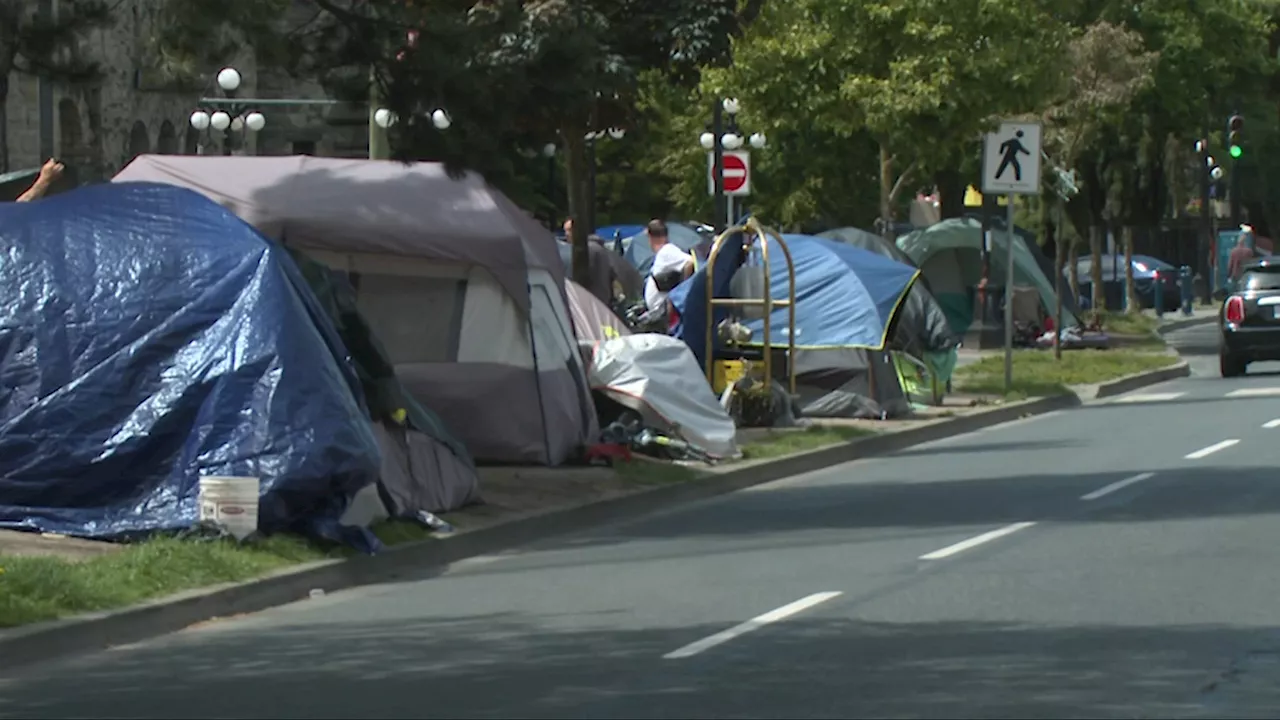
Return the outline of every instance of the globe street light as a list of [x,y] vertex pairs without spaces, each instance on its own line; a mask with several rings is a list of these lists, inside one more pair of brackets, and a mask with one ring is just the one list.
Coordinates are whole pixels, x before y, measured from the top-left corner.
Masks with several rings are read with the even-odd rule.
[[219,72],[216,77],[216,82],[223,91],[229,95],[235,93],[240,87],[242,80],[241,74],[235,69],[230,67],[226,67]]
[[396,115],[390,110],[386,108],[380,108],[375,111],[374,117],[376,125],[383,129],[387,129],[396,123],[398,119]]
[[199,109],[192,113],[189,119],[190,126],[198,132],[222,132],[223,155],[231,155],[231,133],[236,132],[259,132],[265,128],[267,118],[260,112],[235,101],[235,95],[242,85],[243,79],[239,71],[230,67],[225,67],[216,74],[215,81],[226,96],[226,100],[204,100],[216,107],[209,109]]
[[432,124],[439,130],[443,131],[448,129],[451,126],[452,122],[445,110],[441,109],[437,109],[432,112],[431,117]]
[[264,129],[266,122],[265,116],[259,112],[255,111],[249,113],[244,119],[244,123],[248,130],[254,132],[259,132]]

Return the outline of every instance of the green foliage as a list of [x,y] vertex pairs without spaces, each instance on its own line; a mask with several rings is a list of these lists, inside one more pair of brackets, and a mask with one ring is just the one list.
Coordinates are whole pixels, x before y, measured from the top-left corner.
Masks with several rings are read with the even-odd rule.
[[[1227,160],[1220,133],[1228,113],[1239,110],[1249,118],[1243,156],[1236,162],[1246,202],[1258,214],[1279,216],[1280,178],[1273,178],[1264,160],[1280,150],[1277,71],[1271,40],[1276,3],[1217,0],[1177,3],[1160,0],[957,0],[930,4],[915,0],[791,0],[765,3],[761,0],[493,0],[459,3],[448,0],[165,0],[157,41],[165,66],[207,73],[239,46],[253,47],[261,65],[274,64],[321,78],[343,99],[368,98],[370,70],[386,104],[402,118],[391,134],[398,157],[443,160],[452,170],[476,169],[532,210],[564,212],[563,189],[547,191],[548,161],[536,152],[549,142],[558,143],[556,185],[571,177],[572,202],[582,211],[585,131],[626,126],[626,139],[598,141],[597,217],[601,224],[665,215],[710,219],[705,152],[698,144],[715,100],[739,97],[743,130],[767,134],[769,146],[753,154],[753,209],[776,224],[801,230],[830,225],[872,225],[888,188],[898,185],[898,203],[939,177],[975,182],[980,135],[1003,117],[1038,117],[1046,124],[1045,145],[1055,164],[1079,170],[1082,191],[1068,209],[1078,236],[1103,223],[1157,225],[1172,212],[1171,199],[1194,196],[1187,148],[1209,128],[1218,155]],[[440,106],[455,120],[448,133],[438,133],[426,118]],[[891,162],[881,183],[880,149]],[[22,3],[0,0],[0,13]]]
[[713,97],[736,96],[742,101],[744,127],[766,132],[771,147],[752,157],[758,186],[751,201],[773,221],[795,226],[813,223],[870,225],[882,200],[875,188],[879,180],[879,147],[888,147],[896,170],[888,185],[915,170],[900,186],[903,191],[927,186],[932,172],[958,168],[977,148],[976,138],[998,117],[1032,111],[1060,83],[1061,29],[1042,3],[955,2],[940,5],[898,0],[852,3],[829,0],[797,0],[766,5],[759,18],[733,48],[733,67],[706,73],[700,102],[689,105],[681,146],[668,149],[665,165],[691,169],[678,177],[672,194],[683,208],[705,209],[705,172],[695,140]]

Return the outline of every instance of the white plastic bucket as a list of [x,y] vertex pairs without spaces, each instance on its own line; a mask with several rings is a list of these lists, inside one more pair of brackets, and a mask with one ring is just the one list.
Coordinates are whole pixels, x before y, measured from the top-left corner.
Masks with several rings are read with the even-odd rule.
[[257,531],[260,479],[255,477],[204,476],[200,477],[199,501],[201,522],[211,522],[223,527],[238,540],[242,540]]

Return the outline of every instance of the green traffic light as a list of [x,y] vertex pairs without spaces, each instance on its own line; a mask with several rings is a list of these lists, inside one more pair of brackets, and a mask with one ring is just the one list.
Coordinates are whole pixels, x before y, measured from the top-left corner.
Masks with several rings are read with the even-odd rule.
[[1237,159],[1241,157],[1243,153],[1242,148],[1237,145],[1232,145],[1229,150],[1230,156],[1233,158]]

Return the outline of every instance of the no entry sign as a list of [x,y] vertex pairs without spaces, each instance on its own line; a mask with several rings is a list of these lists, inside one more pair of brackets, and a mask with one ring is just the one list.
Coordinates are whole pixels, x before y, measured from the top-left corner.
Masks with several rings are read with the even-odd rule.
[[[745,151],[725,151],[723,155],[724,177],[724,191],[727,196],[745,196],[750,194],[750,153]],[[714,194],[715,184],[714,153],[708,153],[708,180],[709,194]]]

